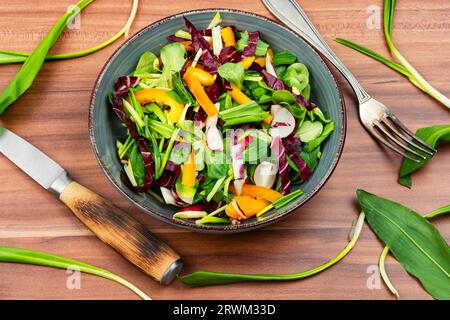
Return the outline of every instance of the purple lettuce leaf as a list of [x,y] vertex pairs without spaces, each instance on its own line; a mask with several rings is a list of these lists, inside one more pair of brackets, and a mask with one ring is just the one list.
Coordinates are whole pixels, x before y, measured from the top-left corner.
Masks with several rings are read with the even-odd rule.
[[242,60],[241,53],[233,46],[227,46],[229,47],[224,47],[219,54],[219,61],[222,65],[223,64],[227,62],[234,62],[234,63],[238,62]]
[[204,50],[201,57],[202,65],[204,66],[204,70],[212,74],[216,74],[218,72],[218,68],[220,64],[217,58],[211,51],[208,51]]
[[282,140],[282,142],[287,151],[288,155],[294,162],[298,168],[300,172],[299,173],[300,177],[303,181],[307,181],[310,176],[312,171],[307,165],[305,161],[300,157],[301,147],[302,144],[299,137],[293,134],[292,134]]
[[242,57],[245,58],[254,56],[256,51],[257,44],[259,40],[260,36],[259,37],[259,32],[255,31],[256,32],[250,32],[249,35],[248,45],[245,47],[242,53]]
[[303,97],[303,96],[292,93],[295,98],[297,102],[298,103],[303,106],[308,110],[312,110],[317,107],[315,104]]
[[184,42],[188,40],[181,38],[174,35],[171,35],[167,37],[167,40],[173,42]]
[[218,75],[213,85],[206,88],[206,92],[208,96],[213,103],[216,103],[219,97],[223,91],[224,89],[222,78]]
[[272,156],[276,158],[278,166],[278,170],[281,180],[281,189],[282,193],[286,195],[290,192],[290,187],[291,181],[288,172],[288,163],[286,157],[286,151],[279,136],[273,137],[273,139],[270,148],[271,148]]
[[131,135],[135,140],[138,145],[141,154],[144,162],[145,173],[144,186],[133,187],[127,176],[123,174],[121,176],[122,181],[131,189],[136,192],[145,192],[153,185],[154,163],[153,157],[147,146],[144,138],[139,135],[135,125],[125,114],[122,100],[123,96],[129,93],[130,88],[134,87],[139,83],[140,79],[136,77],[125,76],[118,79],[115,84],[114,101],[113,109],[121,121],[124,122]]
[[173,188],[181,172],[181,167],[173,162],[169,160],[167,163],[161,176],[156,182],[157,187],[165,187],[169,189]]

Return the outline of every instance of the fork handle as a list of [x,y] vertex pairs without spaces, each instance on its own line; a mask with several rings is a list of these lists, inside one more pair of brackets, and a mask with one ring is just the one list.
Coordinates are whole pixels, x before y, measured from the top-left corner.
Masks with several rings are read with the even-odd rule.
[[306,40],[317,50],[329,60],[341,73],[348,81],[352,87],[358,99],[360,104],[370,100],[370,96],[363,88],[351,72],[341,61],[332,50],[314,26],[298,3],[294,0],[261,0],[272,14],[289,27],[296,32]]

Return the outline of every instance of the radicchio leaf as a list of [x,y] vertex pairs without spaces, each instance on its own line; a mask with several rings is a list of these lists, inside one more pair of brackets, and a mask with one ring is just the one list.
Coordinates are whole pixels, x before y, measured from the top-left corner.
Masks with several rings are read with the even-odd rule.
[[272,155],[276,158],[278,166],[279,173],[281,180],[281,188],[282,193],[286,195],[290,192],[290,187],[291,181],[288,172],[288,163],[286,157],[286,151],[279,136],[275,136],[272,141],[271,146]]
[[292,159],[298,168],[300,172],[299,171],[300,178],[304,181],[308,181],[312,171],[307,165],[305,161],[299,156],[301,151],[301,141],[298,136],[292,134],[282,140],[283,144],[288,152],[288,156]]
[[167,40],[173,42],[184,42],[188,40],[181,38],[174,35],[171,35],[167,37]]
[[212,74],[216,74],[218,72],[219,62],[214,54],[210,51],[208,51],[204,50],[201,57],[202,65],[204,66],[204,70]]
[[153,185],[154,164],[153,157],[146,144],[145,139],[138,134],[135,124],[125,115],[123,104],[122,97],[130,92],[130,88],[134,87],[139,83],[140,79],[137,77],[124,76],[119,78],[115,84],[114,103],[113,109],[122,122],[124,122],[130,133],[137,143],[144,162],[145,174],[144,185],[139,187],[133,187],[127,176],[122,174],[121,177],[122,181],[131,189],[136,192],[145,192]]
[[162,174],[160,178],[156,181],[156,185],[159,187],[165,187],[169,189],[171,189],[174,187],[175,183],[181,172],[181,167],[173,162],[169,160],[166,165]]
[[282,80],[281,80],[269,73],[258,64],[253,62],[249,69],[255,71],[259,73],[263,76],[265,83],[271,88],[275,90],[284,90],[287,88],[286,87]]
[[242,53],[242,57],[244,58],[251,57],[255,55],[256,48],[260,37],[259,34],[260,33],[256,31],[254,32],[250,32],[249,35],[248,44],[244,49]]
[[219,61],[222,65],[223,64],[227,62],[233,62],[235,63],[241,61],[241,53],[233,46],[227,46],[229,47],[224,47],[219,54]]
[[299,104],[303,106],[308,110],[312,110],[317,107],[315,104],[308,100],[303,97],[304,96],[298,95],[293,93],[293,95],[296,99],[296,100]]
[[222,78],[218,75],[213,85],[207,87],[206,92],[208,96],[213,103],[216,103],[219,97],[223,91],[224,90]]
[[192,46],[194,49],[194,51],[198,51],[201,47],[202,50],[208,51],[212,51],[212,49],[210,45],[207,40],[204,39],[204,38],[192,23],[185,17],[183,17],[185,21],[185,24],[192,38]]

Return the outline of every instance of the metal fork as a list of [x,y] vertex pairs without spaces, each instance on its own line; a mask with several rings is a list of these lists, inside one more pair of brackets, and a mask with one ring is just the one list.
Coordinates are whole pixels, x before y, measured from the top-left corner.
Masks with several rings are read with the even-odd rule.
[[385,105],[371,97],[363,88],[356,79],[335,54],[325,41],[309,19],[306,14],[295,0],[262,0],[265,6],[281,21],[304,38],[316,49],[328,59],[342,74],[348,81],[352,87],[359,101],[359,111],[360,119],[366,130],[380,142],[392,150],[398,153],[404,157],[416,162],[426,159],[426,155],[431,156],[437,151],[409,130]]

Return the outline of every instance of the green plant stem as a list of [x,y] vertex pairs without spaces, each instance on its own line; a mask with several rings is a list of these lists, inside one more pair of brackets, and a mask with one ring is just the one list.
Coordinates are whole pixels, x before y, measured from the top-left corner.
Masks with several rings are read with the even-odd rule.
[[379,61],[394,70],[400,73],[409,79],[412,84],[426,93],[441,103],[448,108],[450,108],[450,99],[436,89],[422,77],[419,73],[406,59],[395,46],[392,40],[392,30],[396,1],[394,0],[385,0],[384,5],[384,32],[387,44],[392,55],[399,63],[396,63],[361,45],[350,41],[339,38],[334,39],[339,43],[342,44]]
[[[385,261],[389,252],[390,251],[389,246],[385,246],[385,247],[382,252],[379,259],[379,267],[381,276],[391,293],[395,295],[397,299],[400,298],[398,291],[396,289],[390,280],[386,271],[385,265]],[[428,213],[428,214],[424,215],[424,218],[429,219],[431,219],[437,216],[444,214],[450,213],[450,205],[448,205],[435,210]]]
[[[82,57],[91,54],[104,48],[108,46],[117,40],[124,35],[127,37],[131,26],[135,18],[137,11],[139,0],[133,0],[133,4],[131,12],[129,17],[125,25],[119,32],[109,39],[98,45],[88,49],[80,51],[58,54],[48,54],[45,59],[47,61],[59,60],[75,58]],[[32,54],[28,52],[23,52],[8,50],[0,50],[0,54],[8,55],[12,56],[9,59],[5,58],[0,60],[0,64],[18,63],[25,62],[27,58]]]
[[234,274],[230,273],[208,272],[200,271],[187,275],[179,277],[180,281],[189,286],[196,286],[217,285],[248,281],[282,281],[297,280],[312,276],[319,273],[332,266],[344,258],[351,250],[355,245],[361,232],[364,222],[365,216],[362,211],[355,226],[352,238],[345,248],[334,258],[317,267],[300,273],[284,274]]
[[79,261],[58,256],[42,252],[11,247],[4,246],[0,246],[0,262],[8,262],[44,266],[63,269],[78,269],[82,272],[105,278],[116,282],[126,287],[145,300],[150,300],[152,299],[134,285],[122,278],[108,271]]

